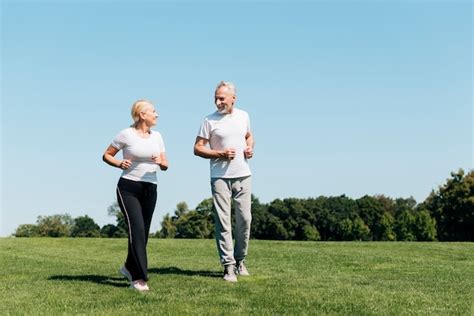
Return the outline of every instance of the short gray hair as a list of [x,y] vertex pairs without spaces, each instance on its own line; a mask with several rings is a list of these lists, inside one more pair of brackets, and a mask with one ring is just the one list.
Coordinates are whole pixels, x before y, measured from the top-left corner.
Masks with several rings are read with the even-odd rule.
[[224,81],[220,81],[217,86],[215,90],[216,92],[222,87],[226,87],[230,93],[232,93],[235,97],[236,93],[236,89],[235,85],[231,82]]

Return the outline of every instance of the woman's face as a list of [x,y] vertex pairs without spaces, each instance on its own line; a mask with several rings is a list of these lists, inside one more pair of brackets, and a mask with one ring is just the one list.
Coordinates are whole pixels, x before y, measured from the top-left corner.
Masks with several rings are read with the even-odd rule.
[[141,117],[147,126],[152,126],[156,125],[157,121],[158,114],[155,109],[152,105],[148,105],[150,106],[146,106],[141,113]]

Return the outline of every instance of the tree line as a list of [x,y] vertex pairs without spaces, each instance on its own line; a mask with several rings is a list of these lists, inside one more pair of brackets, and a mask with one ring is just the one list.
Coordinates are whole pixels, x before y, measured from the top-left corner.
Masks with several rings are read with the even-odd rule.
[[[466,173],[461,169],[457,172],[452,172],[445,184],[434,191],[421,203],[417,203],[414,198],[392,198],[382,195],[370,196],[366,195],[358,199],[353,199],[344,195],[333,197],[320,196],[316,198],[296,198],[276,199],[268,203],[261,203],[256,196],[252,196],[252,215],[251,238],[259,239],[284,240],[340,241],[344,240],[381,241],[474,241],[474,171]],[[114,237],[126,237],[127,225],[116,203],[109,207],[108,213],[116,218],[116,225],[108,224],[101,228],[87,215],[73,219],[68,215],[40,216],[36,225],[20,225],[15,233],[17,237],[29,236]],[[213,207],[212,198],[204,199],[195,209],[190,209],[185,202],[178,203],[173,215],[167,214],[163,217],[160,230],[151,236],[161,238],[214,238]]]
[[13,235],[17,237],[91,237],[120,238],[127,237],[127,225],[123,216],[117,203],[113,203],[108,209],[108,214],[112,216],[116,217],[116,225],[112,224],[105,224],[102,228],[90,217],[86,215],[73,218],[68,214],[59,214],[47,216],[39,216],[35,224],[20,224]]

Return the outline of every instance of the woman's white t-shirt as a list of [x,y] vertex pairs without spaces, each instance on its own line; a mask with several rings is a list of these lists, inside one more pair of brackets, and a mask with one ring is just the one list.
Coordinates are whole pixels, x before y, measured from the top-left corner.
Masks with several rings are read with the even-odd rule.
[[111,144],[115,148],[123,151],[123,158],[131,160],[132,164],[131,167],[123,171],[121,177],[135,181],[141,181],[153,183],[157,183],[156,173],[159,167],[152,159],[152,156],[158,156],[166,151],[165,150],[163,139],[160,133],[156,131],[152,131],[148,138],[144,138],[139,135],[135,128],[130,127],[123,130],[115,137]]

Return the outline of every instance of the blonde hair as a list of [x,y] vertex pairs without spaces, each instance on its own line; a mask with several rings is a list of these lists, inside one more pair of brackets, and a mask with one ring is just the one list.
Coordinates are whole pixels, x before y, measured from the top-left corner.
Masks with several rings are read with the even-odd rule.
[[143,112],[146,107],[149,106],[153,107],[153,105],[150,101],[146,100],[142,99],[144,100],[139,100],[135,102],[132,106],[131,111],[131,115],[134,122],[131,126],[132,127],[134,127],[139,123],[140,119],[140,113]]
[[226,87],[231,94],[235,96],[236,94],[236,89],[235,85],[231,82],[224,81],[220,81],[217,86],[215,90],[216,93],[221,87]]

